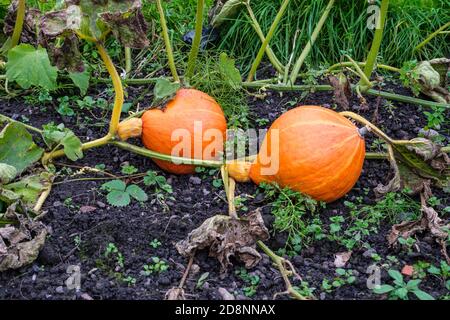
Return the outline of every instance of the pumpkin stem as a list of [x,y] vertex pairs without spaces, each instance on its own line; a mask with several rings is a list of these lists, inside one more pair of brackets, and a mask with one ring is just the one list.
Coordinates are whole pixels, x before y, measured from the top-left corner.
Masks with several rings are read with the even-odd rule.
[[119,123],[117,130],[117,134],[120,140],[125,141],[130,138],[136,137],[140,137],[142,133],[142,119],[140,118],[130,118]]
[[344,116],[348,117],[360,123],[364,124],[366,128],[373,132],[382,139],[386,141],[386,142],[390,144],[393,144],[397,141],[392,139],[388,136],[380,129],[369,121],[367,120],[363,117],[359,115],[352,112],[346,111],[338,113]]
[[226,168],[228,172],[228,175],[238,182],[246,182],[250,181],[250,177],[249,175],[251,166],[251,162],[250,162],[243,160],[234,160],[226,164]]

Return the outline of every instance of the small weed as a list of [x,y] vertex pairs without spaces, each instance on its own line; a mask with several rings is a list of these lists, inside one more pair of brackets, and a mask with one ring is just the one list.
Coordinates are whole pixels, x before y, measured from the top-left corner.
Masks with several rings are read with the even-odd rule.
[[196,285],[196,289],[201,289],[208,278],[209,276],[209,272],[206,272],[202,274],[197,281]]
[[352,284],[356,281],[356,277],[354,275],[352,270],[346,270],[342,268],[338,268],[335,270],[336,276],[333,280],[325,279],[327,278],[323,279],[322,284],[322,290],[328,293],[347,284]]
[[121,173],[125,175],[131,175],[138,172],[138,169],[132,165],[128,164],[124,164],[121,168]]
[[389,300],[409,300],[409,294],[413,294],[420,300],[435,300],[432,296],[425,292],[418,287],[422,280],[418,279],[410,280],[406,283],[403,278],[403,275],[399,271],[391,269],[387,272],[393,280],[393,286],[386,284],[379,286],[373,289],[374,293],[379,294],[389,294]]
[[104,257],[107,258],[113,257],[111,258],[115,259],[115,261],[118,267],[119,266],[122,270],[124,267],[124,258],[122,254],[114,243],[108,243],[108,244],[104,253]]
[[131,276],[127,276],[127,277],[123,279],[123,283],[124,281],[130,288],[130,286],[134,286],[136,283],[136,278],[135,278]]
[[162,243],[157,239],[156,238],[154,239],[150,242],[150,246],[155,249],[156,249],[161,246]]
[[144,275],[148,276],[152,274],[159,274],[164,272],[168,270],[169,269],[169,265],[163,260],[162,260],[158,257],[152,257],[151,260],[152,262],[143,266],[143,271]]
[[261,184],[261,187],[265,194],[267,199],[271,201],[272,209],[272,213],[275,217],[274,225],[274,230],[281,232],[287,232],[288,236],[286,244],[289,250],[288,253],[293,254],[300,252],[302,248],[310,245],[313,241],[323,239],[324,237],[321,220],[317,215],[317,211],[318,207],[324,207],[324,204],[316,201],[309,197],[293,191],[288,188],[282,188],[273,184]]
[[100,189],[107,191],[107,200],[110,205],[118,207],[122,207],[126,206],[130,204],[132,198],[140,202],[144,202],[148,200],[148,197],[144,190],[141,189],[138,185],[132,184],[128,185],[121,180],[112,180],[102,185]]
[[257,292],[257,288],[260,282],[260,280],[259,276],[252,274],[248,273],[248,271],[244,268],[239,269],[241,270],[236,270],[236,275],[237,275],[245,282],[246,286],[242,288],[244,295],[248,297],[253,297]]

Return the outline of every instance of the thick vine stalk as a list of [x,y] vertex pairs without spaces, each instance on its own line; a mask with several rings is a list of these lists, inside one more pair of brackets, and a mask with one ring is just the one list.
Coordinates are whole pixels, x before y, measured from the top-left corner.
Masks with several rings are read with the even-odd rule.
[[10,48],[14,47],[19,43],[23,27],[26,5],[25,0],[19,0],[18,2],[18,6],[16,15],[16,19],[14,28],[13,33],[11,39]]
[[252,81],[256,73],[258,67],[263,57],[267,47],[272,38],[279,23],[284,14],[285,10],[286,10],[290,0],[284,0],[272,24],[264,41],[261,46],[253,63],[250,71],[247,78],[247,81],[250,82]]
[[[354,63],[350,62],[341,62],[335,64],[330,67],[329,67],[327,71],[330,72],[336,69],[345,67],[349,67],[354,65]],[[385,69],[386,70],[396,72],[400,72],[400,69],[398,68],[387,65],[381,64],[376,64],[375,68]],[[365,67],[366,63],[364,62],[355,62],[361,67]]]
[[189,55],[188,64],[186,71],[185,77],[189,80],[193,76],[196,62],[200,47],[202,37],[203,23],[203,16],[204,4],[205,0],[197,0],[197,7],[196,18],[195,33],[193,41],[191,50]]
[[296,62],[293,68],[290,79],[290,84],[295,84],[300,70],[306,58],[310,52],[327,18],[334,4],[335,0],[330,0],[328,4],[312,34],[310,39],[304,48],[300,56]]
[[414,51],[418,51],[419,50],[426,45],[435,37],[440,34],[443,31],[449,27],[450,27],[450,22],[448,22],[437,30],[428,36],[427,38],[414,48]]
[[[366,77],[370,79],[376,62],[379,50],[381,46],[387,14],[388,9],[389,5],[389,0],[382,0],[378,25],[375,31],[374,37],[369,54],[368,55],[364,71]],[[360,82],[360,86],[364,89],[364,84],[362,80]],[[367,89],[370,87],[366,87],[366,91]]]
[[173,78],[175,82],[180,82],[180,78],[179,78],[175,64],[173,52],[171,43],[168,31],[168,29],[166,20],[163,7],[162,6],[161,0],[157,0],[156,2],[157,4],[158,10],[160,17],[160,21],[162,30],[162,34],[164,39],[166,51],[169,67],[171,71]]
[[[115,137],[120,119],[123,104],[124,100],[124,94],[121,79],[111,59],[102,43],[97,41],[96,43],[97,49],[100,55],[111,78],[113,85],[115,93],[114,104],[110,122],[109,130],[108,134],[101,138],[82,144],[81,149],[85,150],[104,145],[111,141]],[[60,149],[53,152],[45,153],[42,159],[42,163],[46,164],[51,159],[60,157],[65,155],[64,150]]]
[[126,77],[128,77],[130,72],[131,72],[132,66],[131,48],[129,47],[125,47],[124,52],[125,50],[125,69]]
[[[249,3],[249,1],[246,1],[245,4],[251,20],[251,24],[254,29],[259,37],[262,43],[264,43],[266,39],[266,38],[259,24]],[[271,48],[269,44],[268,44],[266,48],[265,52],[269,60],[272,64],[275,69],[281,74],[284,74],[284,68],[282,64],[277,57]]]

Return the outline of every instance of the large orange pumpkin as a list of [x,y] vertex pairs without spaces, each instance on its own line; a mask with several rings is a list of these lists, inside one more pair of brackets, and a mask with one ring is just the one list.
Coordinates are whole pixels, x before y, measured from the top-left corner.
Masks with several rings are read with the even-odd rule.
[[[190,157],[207,160],[211,160],[217,156],[217,153],[222,152],[223,143],[219,143],[219,146],[209,155],[195,156],[194,146],[202,145],[202,153],[207,146],[214,142],[214,138],[208,138],[203,134],[209,129],[216,129],[220,131],[222,135],[221,139],[224,141],[227,126],[225,117],[222,109],[218,103],[211,97],[205,93],[194,89],[179,89],[175,97],[162,109],[156,108],[145,112],[142,117],[142,141],[146,148],[164,154],[170,155],[173,149],[180,141],[172,141],[172,136],[175,131],[180,129],[189,132],[191,136],[190,142],[192,151]],[[194,172],[195,167],[191,165],[178,165],[168,161],[154,159],[155,163],[163,169],[169,172],[177,174],[188,174]],[[201,126],[201,134],[195,134],[194,129],[194,125]],[[181,150],[177,156],[185,157],[190,156]]]
[[[229,166],[230,174],[243,181],[242,176],[246,170],[251,180],[258,184],[262,182],[274,182],[283,187],[285,186],[308,195],[317,200],[331,202],[345,195],[354,185],[360,176],[365,155],[365,143],[356,126],[350,121],[336,112],[319,106],[301,106],[286,112],[275,121],[268,131],[256,160],[251,164],[250,168],[234,163]],[[268,169],[274,163],[268,159],[279,156],[279,163],[277,172],[268,175],[264,173],[264,169]],[[271,144],[274,138],[276,129],[279,137],[279,143]],[[261,151],[266,150],[268,157],[264,158]]]

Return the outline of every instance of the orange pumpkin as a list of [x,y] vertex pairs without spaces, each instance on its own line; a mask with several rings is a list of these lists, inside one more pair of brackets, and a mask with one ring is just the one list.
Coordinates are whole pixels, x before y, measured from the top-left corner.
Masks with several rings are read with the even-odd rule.
[[[248,174],[252,181],[258,184],[262,182],[274,182],[283,187],[285,186],[308,195],[317,200],[331,202],[345,195],[355,184],[361,174],[365,153],[365,143],[356,126],[346,118],[331,110],[317,106],[301,106],[284,113],[272,124],[262,144],[260,152],[251,166]],[[268,174],[263,172],[273,166],[275,160],[269,161],[270,157],[279,159],[278,168],[276,172]],[[276,134],[275,129],[278,133],[279,143],[275,143]],[[267,150],[267,157],[262,154],[263,150]],[[233,164],[232,170],[236,170],[236,164]],[[238,176],[242,181],[242,176]],[[229,175],[233,176],[233,172]]]
[[[223,111],[218,103],[211,97],[205,93],[194,89],[179,89],[175,97],[162,109],[156,108],[145,112],[142,117],[142,140],[145,147],[151,150],[164,154],[171,155],[174,148],[180,141],[173,141],[172,136],[176,131],[181,129],[180,133],[186,132],[190,134],[190,139],[191,155],[185,153],[182,149],[176,156],[210,160],[214,159],[218,153],[223,151],[223,143],[227,126],[225,117]],[[178,165],[168,161],[154,159],[155,163],[163,169],[169,172],[177,174],[186,174],[193,173],[195,168],[193,165]],[[216,143],[216,148],[209,154],[202,155],[207,147],[214,143],[214,138],[205,136],[205,132],[209,129],[215,129],[220,130],[222,142]],[[201,156],[196,156],[194,146],[201,146],[202,152]],[[201,130],[200,134],[196,133],[195,128],[199,128],[201,125]]]

